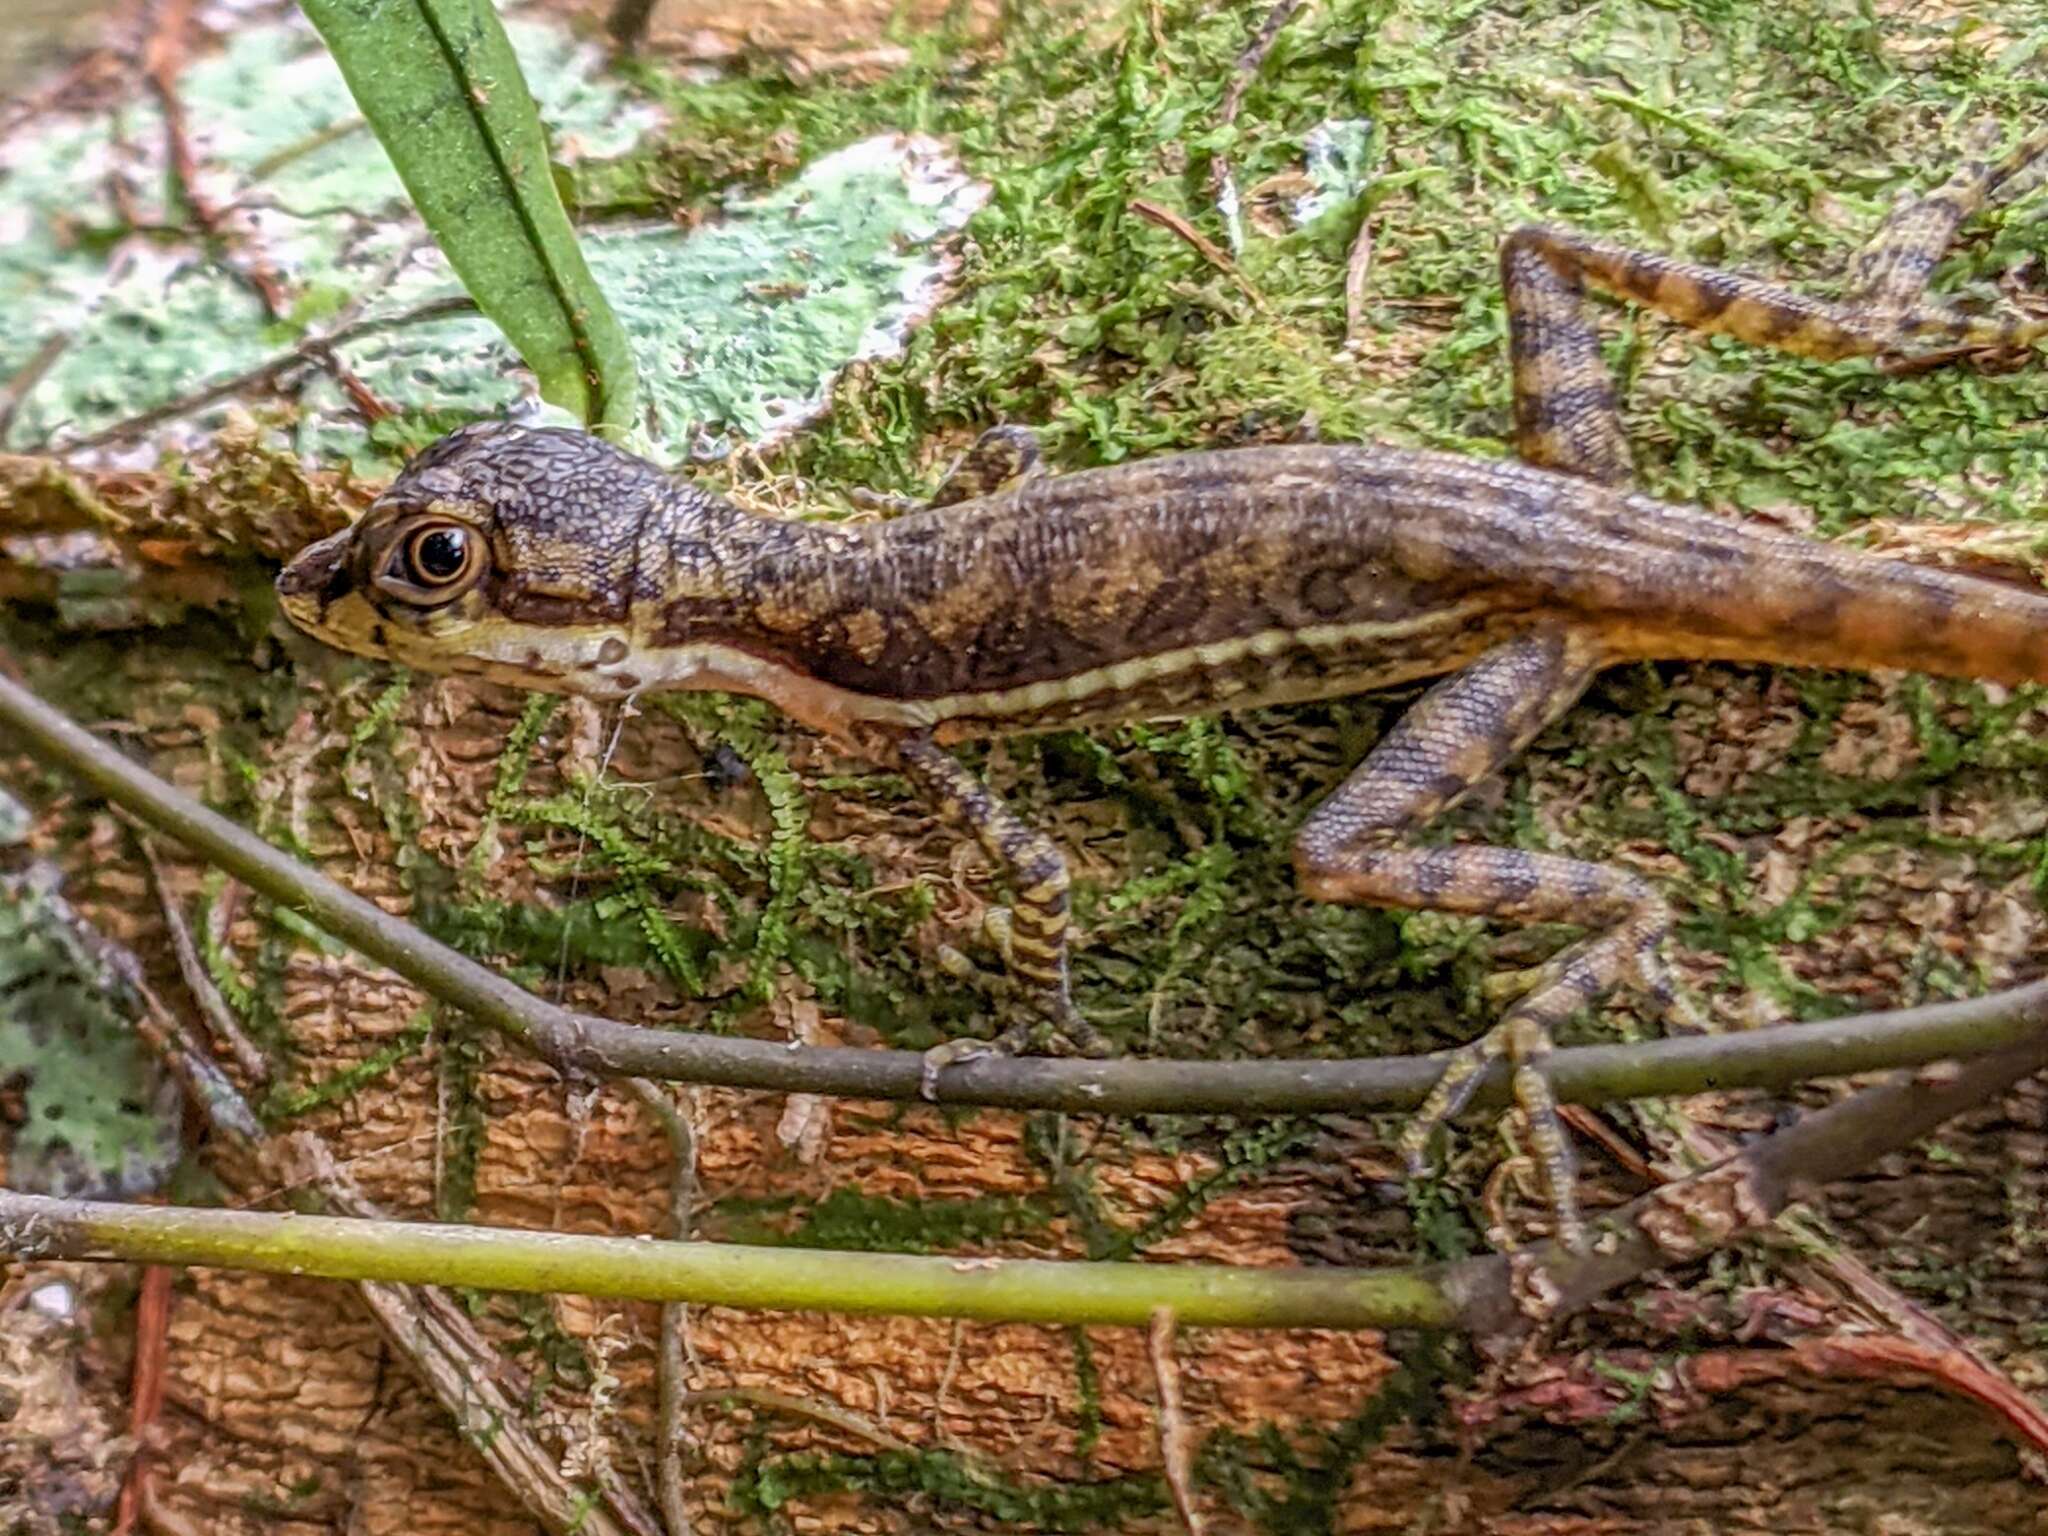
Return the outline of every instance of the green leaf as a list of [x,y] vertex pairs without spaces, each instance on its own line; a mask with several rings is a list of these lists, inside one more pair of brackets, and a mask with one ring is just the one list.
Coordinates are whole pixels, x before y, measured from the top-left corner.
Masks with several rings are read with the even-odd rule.
[[499,325],[536,375],[544,398],[594,424],[628,426],[635,410],[636,380],[628,340],[584,262],[552,178],[544,131],[509,41],[489,0],[300,0],[304,10],[331,50],[354,96],[450,262],[483,312]]

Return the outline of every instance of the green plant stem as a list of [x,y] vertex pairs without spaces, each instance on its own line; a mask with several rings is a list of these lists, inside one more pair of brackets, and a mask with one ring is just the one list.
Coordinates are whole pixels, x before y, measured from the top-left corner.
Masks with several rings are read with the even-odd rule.
[[[14,681],[0,655],[0,727],[40,760],[69,771],[148,825],[186,844],[245,884],[565,1071],[900,1101],[918,1100],[923,1060],[917,1052],[816,1047],[629,1026],[555,1007],[421,932],[169,786]],[[1559,1050],[1548,1068],[1558,1098],[1576,1103],[1743,1088],[1782,1088],[1796,1082],[1975,1055],[2037,1037],[2048,1027],[2048,981],[1988,997],[1735,1034]],[[1267,1114],[1404,1109],[1419,1104],[1442,1070],[1440,1054],[1366,1060],[1218,1061],[982,1059],[946,1071],[936,1097],[943,1103],[1110,1114],[1167,1113]],[[1474,1098],[1478,1106],[1507,1100],[1506,1070],[1497,1062]]]
[[16,1259],[79,1259],[210,1265],[317,1277],[674,1301],[738,1307],[1142,1327],[1159,1306],[1170,1306],[1188,1326],[1293,1327],[1451,1327],[1457,1308],[1425,1270],[1266,1270],[1208,1265],[993,1259],[829,1251],[515,1231],[467,1226],[72,1201],[0,1191],[0,1249]]
[[1276,1270],[1197,1265],[933,1257],[553,1234],[450,1225],[69,1201],[0,1190],[0,1255],[24,1261],[51,1259],[201,1264],[361,1281],[418,1283],[779,1309],[931,1316],[1071,1325],[1145,1326],[1162,1306],[1188,1326],[1457,1329],[1503,1349],[1652,1270],[1695,1260],[1767,1224],[1805,1189],[1851,1174],[2048,1065],[2048,1037],[1961,1064],[1902,1073],[1761,1139],[1733,1158],[1657,1189],[1601,1220],[1589,1250],[1574,1253],[1552,1242],[1518,1253],[1413,1268]]

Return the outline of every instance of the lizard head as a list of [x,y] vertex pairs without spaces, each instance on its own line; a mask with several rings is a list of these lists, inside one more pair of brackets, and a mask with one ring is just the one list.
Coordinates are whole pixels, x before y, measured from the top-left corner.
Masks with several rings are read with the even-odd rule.
[[607,675],[632,649],[629,620],[639,585],[643,528],[669,482],[656,467],[583,433],[491,421],[466,426],[423,450],[353,526],[306,547],[279,574],[277,589],[284,612],[298,628],[340,649],[429,671],[474,673],[528,688],[609,697],[625,691]]

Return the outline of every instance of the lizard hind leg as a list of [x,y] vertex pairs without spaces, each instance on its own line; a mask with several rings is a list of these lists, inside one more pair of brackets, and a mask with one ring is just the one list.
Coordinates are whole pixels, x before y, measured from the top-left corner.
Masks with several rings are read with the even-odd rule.
[[1500,260],[1509,324],[1517,450],[1528,462],[1618,485],[1629,476],[1629,455],[1595,326],[1583,300],[1588,287],[1648,307],[1690,328],[1823,360],[1862,356],[1915,357],[1922,363],[1944,361],[1964,351],[2025,346],[2048,334],[2048,322],[2013,313],[1974,315],[1923,301],[1928,280],[1964,220],[2008,191],[2048,150],[2048,129],[2030,135],[2002,157],[1968,160],[1937,190],[1896,207],[1852,263],[1842,301],[1821,300],[1769,279],[1707,267],[1537,224],[1513,230],[1502,243]]
[[1504,1055],[1512,1064],[1515,1100],[1530,1124],[1540,1178],[1561,1240],[1582,1242],[1569,1147],[1543,1070],[1554,1028],[1622,982],[1642,984],[1659,1000],[1675,996],[1661,959],[1670,914],[1661,896],[1641,877],[1609,866],[1499,846],[1419,846],[1414,837],[1429,820],[1455,803],[1575,702],[1601,661],[1594,647],[1568,632],[1547,629],[1507,642],[1432,688],[1300,827],[1293,850],[1298,877],[1307,894],[1321,900],[1584,926],[1591,932],[1541,968],[1534,984],[1484,1038],[1452,1054],[1440,1081],[1413,1121],[1401,1145],[1416,1169],[1433,1132],[1461,1109],[1491,1061]]

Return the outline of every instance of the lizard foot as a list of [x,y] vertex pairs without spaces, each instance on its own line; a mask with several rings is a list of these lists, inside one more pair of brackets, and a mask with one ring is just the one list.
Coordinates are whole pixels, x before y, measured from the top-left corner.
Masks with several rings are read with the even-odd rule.
[[939,1078],[947,1068],[982,1059],[1015,1055],[1016,1051],[1010,1040],[1010,1031],[1003,1035],[990,1040],[970,1038],[955,1039],[928,1049],[923,1053],[919,1085],[920,1096],[928,1102],[937,1102]]
[[939,1076],[949,1067],[981,1059],[1037,1053],[1102,1059],[1115,1054],[1114,1045],[1093,1026],[1063,996],[1055,1001],[1035,1005],[993,1039],[961,1038],[925,1050],[920,1077],[920,1095],[928,1101],[937,1101]]
[[1529,1127],[1535,1172],[1559,1242],[1572,1251],[1583,1251],[1588,1239],[1576,1197],[1572,1149],[1542,1062],[1552,1048],[1549,1029],[1526,1002],[1477,1040],[1450,1053],[1441,1076],[1402,1133],[1398,1146],[1411,1177],[1429,1169],[1429,1145],[1437,1131],[1461,1112],[1495,1058],[1506,1057],[1511,1063],[1514,1100]]

